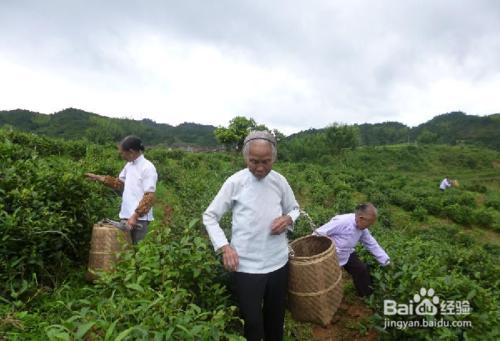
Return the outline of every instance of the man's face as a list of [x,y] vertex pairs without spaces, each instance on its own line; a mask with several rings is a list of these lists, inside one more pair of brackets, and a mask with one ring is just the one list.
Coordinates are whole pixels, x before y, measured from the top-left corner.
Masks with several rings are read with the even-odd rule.
[[271,171],[273,163],[272,150],[271,144],[266,141],[257,140],[250,142],[248,157],[245,161],[247,166],[250,171],[256,178],[261,179],[265,177]]
[[365,229],[369,227],[374,224],[376,220],[376,215],[372,212],[368,212],[370,213],[364,213],[356,214],[355,219],[357,228],[361,230]]

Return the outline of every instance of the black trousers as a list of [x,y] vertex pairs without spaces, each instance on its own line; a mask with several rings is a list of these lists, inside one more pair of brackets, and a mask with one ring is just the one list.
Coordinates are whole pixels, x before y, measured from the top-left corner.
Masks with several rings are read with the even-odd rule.
[[258,341],[262,340],[271,341],[281,341],[283,337],[284,318],[288,279],[288,264],[283,267],[270,273],[264,274],[255,274],[236,272],[232,274],[233,291],[239,306],[241,316],[244,321],[244,335],[247,340],[252,341]]
[[364,263],[360,260],[354,251],[350,256],[347,263],[344,266],[347,272],[352,276],[355,287],[357,291],[358,295],[363,297],[371,295],[373,291],[372,286],[372,281],[368,265]]

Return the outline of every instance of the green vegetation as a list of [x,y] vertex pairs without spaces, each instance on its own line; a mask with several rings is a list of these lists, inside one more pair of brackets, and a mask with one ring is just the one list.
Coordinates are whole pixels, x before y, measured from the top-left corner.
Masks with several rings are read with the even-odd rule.
[[183,123],[176,127],[166,124],[160,124],[148,119],[139,120],[110,118],[72,108],[68,108],[59,112],[49,115],[23,110],[0,111],[0,126],[9,125],[17,129],[53,137],[58,137],[70,140],[77,139],[85,139],[99,144],[119,141],[124,137],[132,134],[140,136],[147,145],[156,145],[161,144],[172,146],[192,145],[213,147],[217,144],[213,134],[215,128],[211,126],[192,123]]
[[332,160],[329,156],[337,154],[349,149],[352,150],[358,147],[359,143],[359,131],[357,127],[348,125],[332,124],[326,128],[318,131],[312,130],[280,140],[279,146],[281,159],[289,161],[321,161]]
[[257,125],[254,119],[241,116],[237,116],[230,121],[227,128],[223,127],[219,127],[215,129],[214,133],[217,141],[225,146],[227,150],[242,150],[243,144],[245,138],[251,130],[267,130],[267,127],[261,125]]
[[488,147],[493,149],[500,150],[500,141],[499,137],[500,125],[500,114],[496,114],[483,117],[468,115],[462,112],[452,112],[452,113],[440,115],[435,117],[431,120],[412,129],[410,134],[412,139],[418,139],[425,135],[425,143],[456,144],[474,144]]
[[[359,144],[363,146],[372,146],[402,144],[438,144],[461,145],[475,145],[500,150],[500,141],[499,137],[500,125],[500,113],[482,117],[465,114],[461,112],[453,112],[435,117],[429,121],[412,128],[397,122],[388,122],[372,124],[357,124],[350,127],[358,131],[355,135],[359,134]],[[297,158],[301,158],[303,154],[313,154],[323,155],[322,151],[318,151],[315,147],[322,146],[325,134],[329,128],[322,129],[310,129],[290,136],[286,139],[294,151],[300,151]],[[340,148],[351,148],[358,144],[354,142],[342,143],[342,139],[336,139],[334,143],[340,143]],[[304,143],[307,147],[301,147]]]
[[[250,129],[267,129],[264,125],[256,123],[254,119],[238,115],[230,121],[228,127],[217,127],[192,123],[183,123],[176,127],[157,123],[149,119],[138,120],[110,118],[72,108],[68,108],[52,115],[47,115],[25,110],[0,111],[0,126],[10,126],[21,130],[43,135],[68,139],[87,139],[95,143],[117,142],[126,135],[134,134],[140,136],[147,145],[186,146],[200,146],[214,148],[219,143],[232,150],[241,148],[243,140]],[[323,150],[316,150],[323,146],[326,138],[330,147],[335,151],[360,145],[365,146],[391,145],[404,143],[465,145],[475,145],[500,150],[500,142],[498,131],[500,131],[500,113],[481,117],[458,112],[453,112],[435,117],[429,121],[412,128],[397,122],[388,122],[372,124],[356,124],[351,126],[335,124],[323,129],[311,129],[286,137],[277,130],[272,130],[277,139],[287,143],[293,151],[295,159],[303,159],[303,154],[313,154],[324,155]],[[302,144],[313,147],[305,149]]]
[[[152,230],[140,245],[124,255],[116,271],[93,285],[85,282],[84,277],[92,223],[103,217],[116,218],[118,199],[115,192],[83,179],[83,172],[117,174],[123,165],[113,145],[97,145],[79,141],[66,141],[6,130],[0,130],[0,298],[0,336],[10,340],[42,339],[51,340],[201,340],[240,339],[242,327],[228,292],[228,275],[222,269],[200,221],[201,215],[227,177],[244,166],[241,156],[228,153],[190,153],[158,147],[146,150],[146,156],[156,164],[159,175],[158,198]],[[382,339],[498,339],[499,271],[500,191],[499,152],[468,146],[423,145],[413,146],[360,147],[333,154],[326,145],[316,145],[324,153],[300,153],[282,140],[275,169],[287,177],[299,202],[317,224],[326,223],[334,214],[351,212],[357,202],[370,200],[379,207],[380,217],[372,232],[393,259],[391,268],[380,268],[362,248],[359,253],[372,267],[375,280],[375,295],[366,302],[375,312],[365,324],[348,326],[363,332],[375,328]],[[471,315],[445,317],[472,321],[472,327],[420,329],[384,329],[383,299],[391,299],[406,304],[421,287],[433,288],[442,300],[469,300],[472,308]],[[310,325],[296,322],[287,317],[285,329],[286,340],[311,340]],[[459,179],[460,186],[441,193],[438,186],[444,175]],[[308,222],[300,218],[290,239],[311,233]],[[230,215],[222,219],[223,228],[230,228]],[[411,314],[401,319],[415,320],[421,317]]]

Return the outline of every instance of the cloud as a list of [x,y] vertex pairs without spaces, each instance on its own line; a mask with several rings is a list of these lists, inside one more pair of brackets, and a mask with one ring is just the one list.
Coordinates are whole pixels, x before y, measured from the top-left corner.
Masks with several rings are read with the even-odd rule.
[[497,91],[500,77],[500,4],[495,1],[466,1],[459,4],[454,1],[349,1],[216,1],[58,1],[5,1],[0,4],[0,73],[0,91],[4,94],[0,109],[23,108],[45,112],[54,112],[69,106],[117,117],[149,118],[172,124],[188,121],[225,126],[234,115],[251,116],[259,122],[291,133],[311,127],[319,128],[333,122],[356,123],[394,120],[415,125],[443,112],[462,110],[472,114],[498,113]]

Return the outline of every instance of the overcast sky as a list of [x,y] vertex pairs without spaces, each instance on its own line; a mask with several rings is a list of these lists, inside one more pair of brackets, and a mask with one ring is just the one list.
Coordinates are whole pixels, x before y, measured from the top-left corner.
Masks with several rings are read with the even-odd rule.
[[111,1],[83,0],[0,0],[0,111],[21,108],[49,114],[71,106],[110,117],[147,118],[175,125],[185,121],[224,126],[236,115],[243,115],[288,134],[313,127],[320,128],[334,122],[351,123],[397,121],[413,126],[422,123],[439,114],[459,110],[476,115],[500,113],[500,1],[492,0],[409,1],[259,0],[166,1],[130,0]]

